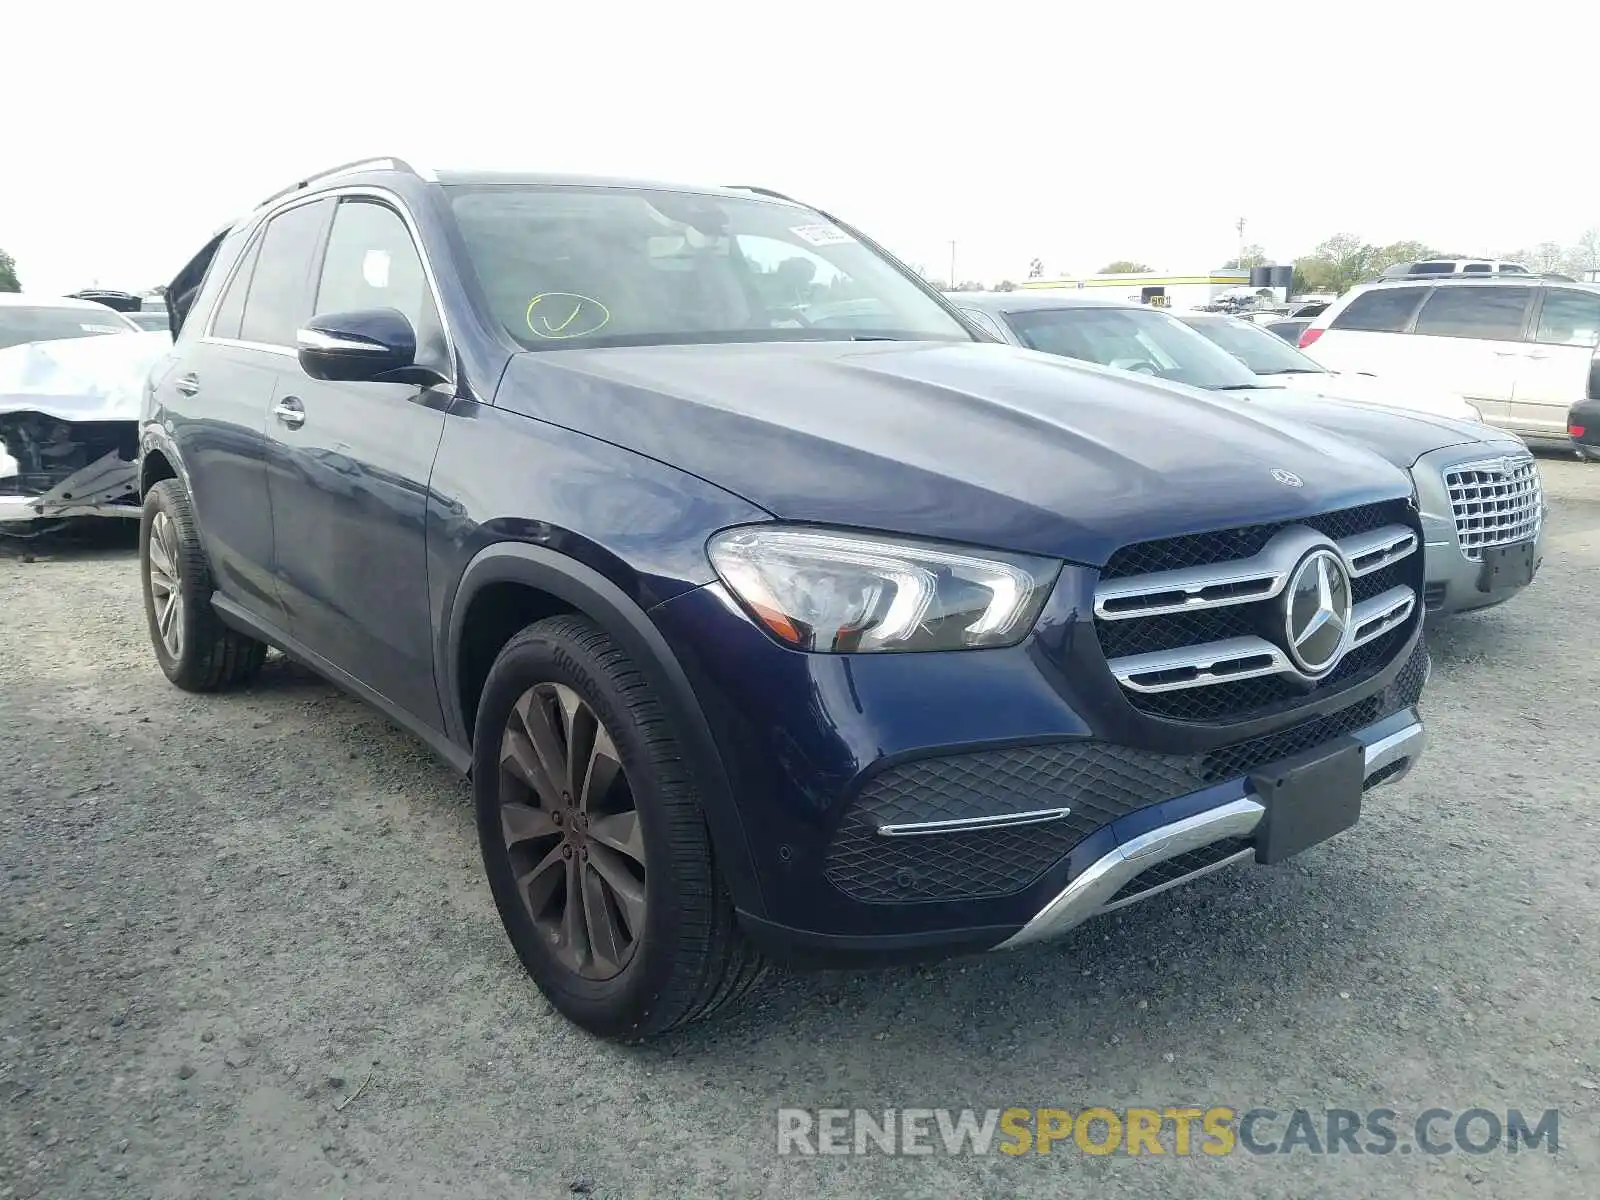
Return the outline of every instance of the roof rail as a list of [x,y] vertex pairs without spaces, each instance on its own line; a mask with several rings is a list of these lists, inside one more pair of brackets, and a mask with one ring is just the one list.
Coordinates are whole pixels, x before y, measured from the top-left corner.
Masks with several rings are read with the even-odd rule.
[[421,178],[426,178],[423,173],[406,161],[395,156],[379,156],[350,161],[312,174],[278,191],[260,203],[257,208],[264,207],[313,183],[333,177],[365,170],[391,170],[400,171]]
[[1429,284],[1491,280],[1499,281],[1542,280],[1561,282],[1583,282],[1567,275],[1555,272],[1540,272],[1531,270],[1513,271],[1497,271],[1455,272],[1448,274],[1427,274],[1380,276],[1367,282],[1402,283],[1425,283]]

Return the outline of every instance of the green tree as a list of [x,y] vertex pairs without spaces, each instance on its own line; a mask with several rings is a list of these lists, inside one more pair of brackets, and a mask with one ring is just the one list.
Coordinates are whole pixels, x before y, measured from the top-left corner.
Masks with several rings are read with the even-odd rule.
[[1131,260],[1116,260],[1101,268],[1099,273],[1108,275],[1117,274],[1130,274],[1147,273],[1153,270],[1150,266]]
[[1341,293],[1354,285],[1376,279],[1385,268],[1400,262],[1436,257],[1438,253],[1424,243],[1412,240],[1399,241],[1380,247],[1365,242],[1355,234],[1337,234],[1319,244],[1312,253],[1295,261],[1295,292],[1307,291]]
[[1380,273],[1388,267],[1403,262],[1416,261],[1440,256],[1437,251],[1424,243],[1416,241],[1399,241],[1373,250],[1368,263],[1368,268],[1374,276]]
[[1017,285],[1009,279],[1000,281],[993,290],[999,292],[1008,292],[1017,290]]
[[1242,256],[1231,259],[1224,263],[1224,269],[1249,269],[1269,265],[1270,261],[1260,245],[1252,244],[1244,247]]
[[15,261],[12,256],[0,249],[0,292],[9,292],[16,293],[21,291],[20,282],[16,273]]

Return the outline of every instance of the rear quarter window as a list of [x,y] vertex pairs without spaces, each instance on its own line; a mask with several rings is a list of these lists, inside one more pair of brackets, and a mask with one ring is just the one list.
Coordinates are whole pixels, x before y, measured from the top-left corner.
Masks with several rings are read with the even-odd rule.
[[1416,320],[1415,331],[1418,335],[1462,337],[1507,341],[1521,339],[1525,314],[1533,289],[1526,287],[1460,287],[1449,286],[1436,289],[1423,306]]
[[1428,289],[1420,287],[1400,287],[1371,290],[1354,297],[1346,308],[1333,319],[1328,328],[1340,330],[1382,332],[1400,332],[1406,328]]

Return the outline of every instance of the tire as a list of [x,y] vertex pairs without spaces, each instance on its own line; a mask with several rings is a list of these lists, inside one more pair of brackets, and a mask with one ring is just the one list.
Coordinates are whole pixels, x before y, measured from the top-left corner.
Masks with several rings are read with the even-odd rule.
[[[764,963],[736,923],[732,903],[718,872],[697,791],[665,712],[639,671],[604,631],[582,616],[564,615],[534,623],[507,642],[488,674],[475,721],[473,783],[481,847],[492,893],[507,934],[526,970],[557,1010],[583,1029],[603,1038],[637,1042],[709,1015],[747,992],[765,972]],[[562,760],[574,758],[587,765],[575,773]],[[557,776],[591,782],[564,788]]]
[[263,643],[225,625],[210,604],[214,583],[201,546],[189,499],[177,479],[165,479],[151,486],[144,500],[138,540],[141,582],[148,627],[158,664],[171,683],[191,692],[207,692],[245,683],[259,673],[269,648]]

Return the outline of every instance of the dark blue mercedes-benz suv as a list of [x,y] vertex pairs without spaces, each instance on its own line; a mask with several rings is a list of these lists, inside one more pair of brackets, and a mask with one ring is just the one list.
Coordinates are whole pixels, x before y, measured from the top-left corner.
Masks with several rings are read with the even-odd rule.
[[337,168],[286,189],[217,234],[169,285],[174,351],[151,375],[141,427],[142,582],[155,657],[175,685],[202,691],[249,680],[274,645],[387,713],[473,779],[486,872],[507,932],[526,967],[562,1013],[603,1036],[643,1038],[709,1012],[744,990],[769,960],[870,964],[1029,943],[1235,860],[1278,861],[1355,823],[1366,791],[1407,771],[1422,749],[1421,530],[1408,476],[1340,438],[1167,387],[992,342],[902,264],[831,216],[759,189],[420,171],[395,159]]

